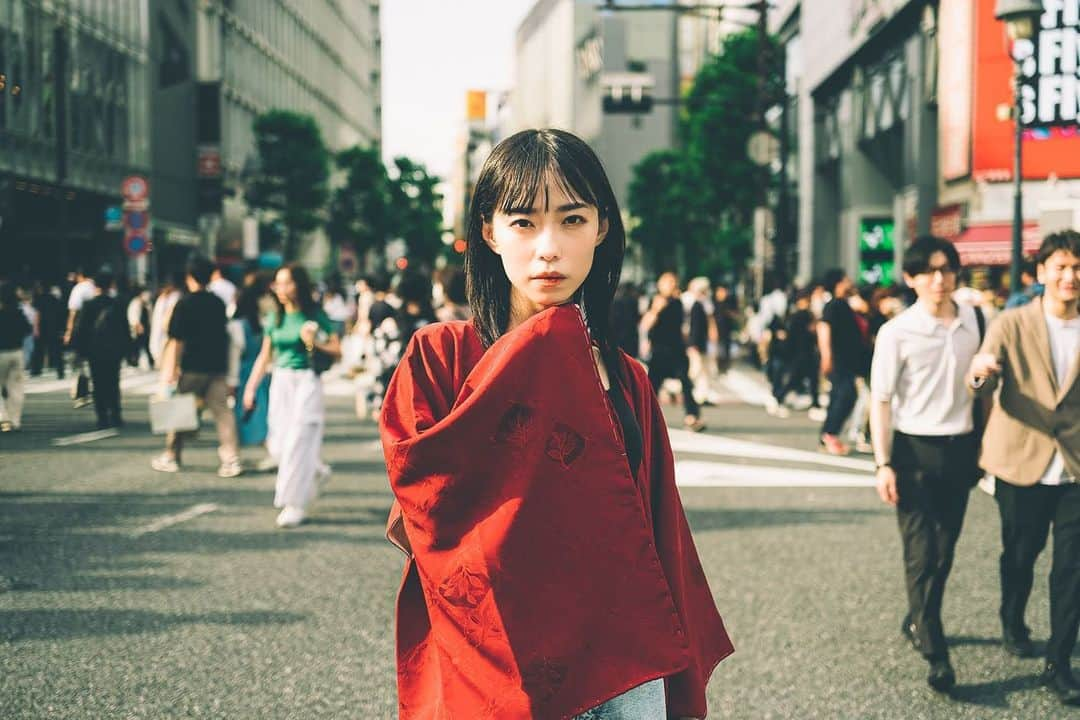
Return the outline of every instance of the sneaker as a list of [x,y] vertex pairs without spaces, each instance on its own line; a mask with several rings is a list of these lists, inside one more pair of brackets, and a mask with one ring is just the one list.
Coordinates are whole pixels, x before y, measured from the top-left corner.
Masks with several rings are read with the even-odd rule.
[[766,412],[771,416],[779,418],[786,418],[790,416],[790,411],[785,405],[780,403],[774,398],[769,398],[765,405]]
[[303,521],[305,517],[305,513],[303,509],[295,506],[286,506],[277,517],[276,523],[279,528],[286,529],[294,528],[300,525]]
[[11,432],[15,429],[14,424],[8,421],[3,421],[5,422],[0,422],[0,432],[6,433]]
[[827,411],[821,407],[811,407],[808,411],[808,419],[814,422],[824,422],[827,416]]
[[703,419],[692,416],[687,416],[684,420],[684,429],[685,429],[691,432],[701,432],[706,429],[706,425]]
[[279,464],[277,460],[271,456],[268,455],[257,462],[255,467],[258,472],[268,472],[277,471]]
[[179,469],[179,464],[175,458],[167,454],[163,454],[151,460],[151,466],[155,471],[171,473],[176,473]]
[[217,472],[218,477],[223,478],[232,478],[241,475],[243,471],[241,464],[238,460],[232,460],[221,464]]
[[855,441],[854,446],[855,452],[862,454],[873,454],[873,445],[865,439],[860,438]]
[[850,454],[850,448],[842,442],[835,435],[823,434],[820,441],[820,450],[830,455],[845,456]]

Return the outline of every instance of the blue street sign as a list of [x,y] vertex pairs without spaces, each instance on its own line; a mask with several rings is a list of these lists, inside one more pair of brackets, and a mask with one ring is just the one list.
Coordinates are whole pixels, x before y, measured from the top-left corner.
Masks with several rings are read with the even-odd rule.
[[147,213],[144,211],[129,211],[126,216],[126,225],[129,230],[140,230],[145,229],[147,222]]
[[146,235],[141,232],[134,232],[125,237],[124,242],[124,248],[127,253],[134,256],[145,253],[148,249],[148,241]]
[[121,207],[117,206],[107,206],[104,213],[105,230],[118,230],[122,228],[123,214]]

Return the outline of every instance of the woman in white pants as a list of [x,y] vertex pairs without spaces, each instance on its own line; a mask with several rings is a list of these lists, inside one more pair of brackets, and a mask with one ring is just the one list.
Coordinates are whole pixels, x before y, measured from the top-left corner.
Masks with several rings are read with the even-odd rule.
[[300,524],[306,516],[307,508],[317,495],[320,474],[327,474],[320,460],[325,414],[321,381],[313,366],[319,352],[335,360],[340,357],[340,342],[332,323],[313,298],[311,282],[305,268],[295,264],[288,264],[277,270],[272,288],[277,306],[277,314],[264,324],[263,345],[244,390],[243,405],[248,411],[255,407],[257,390],[270,364],[274,363],[269,395],[268,450],[278,464],[278,471],[274,507],[283,508],[277,519],[278,528],[292,528]]

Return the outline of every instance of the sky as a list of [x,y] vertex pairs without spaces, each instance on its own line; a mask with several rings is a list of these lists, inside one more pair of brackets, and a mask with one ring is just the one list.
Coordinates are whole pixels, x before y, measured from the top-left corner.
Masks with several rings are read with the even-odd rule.
[[382,4],[383,156],[388,165],[395,156],[405,155],[426,165],[430,173],[449,179],[453,164],[457,137],[464,125],[466,90],[501,90],[510,88],[513,79],[515,34],[519,24],[537,0],[385,0]]

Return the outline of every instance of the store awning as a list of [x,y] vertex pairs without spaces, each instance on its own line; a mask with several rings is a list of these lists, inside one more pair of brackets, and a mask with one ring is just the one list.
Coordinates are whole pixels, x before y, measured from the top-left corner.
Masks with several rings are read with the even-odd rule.
[[[1012,225],[1008,223],[1000,224],[974,225],[968,227],[953,241],[959,253],[962,265],[967,266],[989,265],[994,266],[1009,266],[1011,261]],[[1028,258],[1036,253],[1041,243],[1041,239],[1037,223],[1026,223],[1022,229],[1023,255]]]

